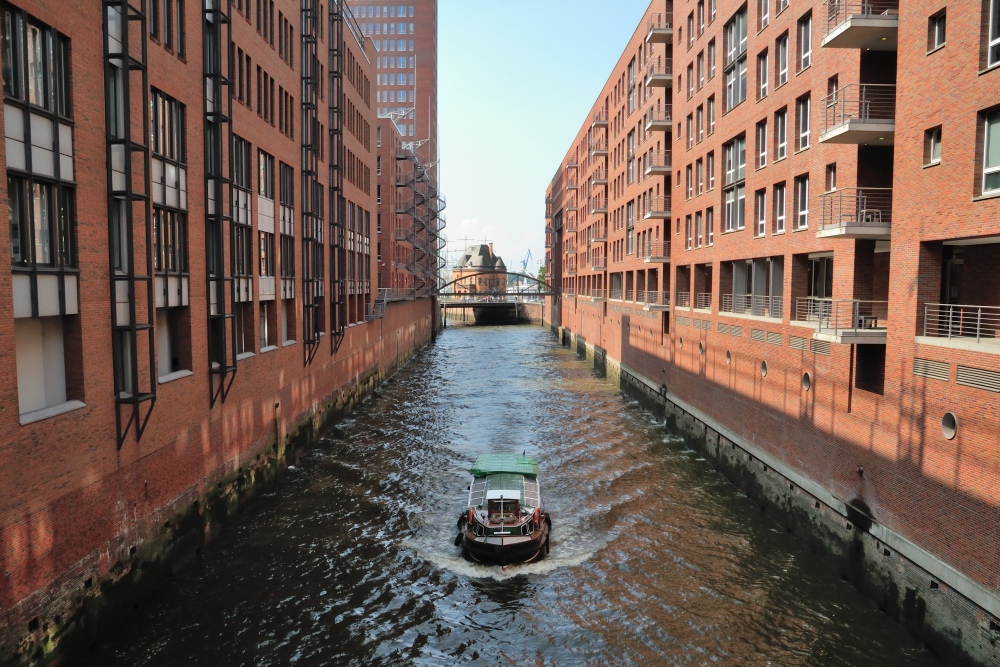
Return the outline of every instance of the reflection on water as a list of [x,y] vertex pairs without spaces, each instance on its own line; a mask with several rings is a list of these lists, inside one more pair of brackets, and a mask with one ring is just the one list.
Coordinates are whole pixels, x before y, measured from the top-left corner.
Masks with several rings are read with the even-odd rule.
[[[538,328],[451,328],[342,425],[343,437],[327,439],[251,508],[204,556],[84,660],[93,665],[536,665],[931,665],[938,664],[913,640],[725,482],[697,453],[690,451]],[[456,520],[464,505],[469,467],[479,452],[526,450],[540,459],[543,503],[553,516],[552,550],[546,561],[505,568],[467,563],[453,544]]]

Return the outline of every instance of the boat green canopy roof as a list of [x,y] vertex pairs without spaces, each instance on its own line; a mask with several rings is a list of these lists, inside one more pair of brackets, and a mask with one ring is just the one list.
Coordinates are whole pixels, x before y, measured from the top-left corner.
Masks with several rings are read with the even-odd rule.
[[540,470],[534,457],[525,455],[509,454],[485,454],[479,455],[470,471],[475,478],[498,473],[514,473],[536,478]]

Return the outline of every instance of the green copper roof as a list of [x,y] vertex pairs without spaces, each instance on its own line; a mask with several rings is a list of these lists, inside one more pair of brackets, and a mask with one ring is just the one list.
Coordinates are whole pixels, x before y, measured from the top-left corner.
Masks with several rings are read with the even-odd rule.
[[532,456],[512,454],[485,454],[478,457],[470,471],[474,477],[479,477],[499,473],[513,473],[533,477],[537,477],[539,470],[537,462]]

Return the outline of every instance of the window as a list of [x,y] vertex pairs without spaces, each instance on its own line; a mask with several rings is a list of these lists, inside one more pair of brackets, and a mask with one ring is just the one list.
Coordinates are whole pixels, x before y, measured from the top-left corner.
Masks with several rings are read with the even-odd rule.
[[631,113],[635,110],[635,59],[633,58],[630,62],[628,68],[628,112]]
[[627,182],[630,184],[635,181],[635,157],[634,153],[635,149],[635,130],[628,132],[627,139]]
[[727,112],[746,99],[746,72],[747,66],[746,59],[747,37],[747,11],[745,7],[734,15],[732,19],[725,25],[726,53],[725,69],[726,81],[725,89],[726,95],[724,102]]
[[697,62],[698,90],[700,90],[704,87],[705,81],[705,68],[704,51],[698,53]]
[[812,19],[811,12],[798,21],[799,49],[799,72],[811,66],[811,37]]
[[687,68],[687,98],[690,99],[693,97],[694,89],[694,64],[689,64]]
[[274,200],[274,157],[263,151],[259,151],[258,172],[258,194],[265,198]]
[[261,277],[274,277],[275,273],[274,234],[270,232],[260,231],[259,234],[259,268]]
[[685,171],[686,199],[690,200],[693,196],[693,174],[691,165],[687,165]]
[[758,55],[757,62],[758,86],[758,99],[762,99],[768,96],[768,56],[766,51]]
[[698,33],[699,38],[704,32],[705,28],[705,0],[699,0],[697,7]]
[[758,12],[759,16],[759,29],[763,30],[769,23],[769,10],[770,0],[759,0],[759,8]]
[[712,247],[714,244],[714,208],[708,208],[705,213],[705,222],[707,237],[708,238],[707,245]]
[[757,124],[756,129],[757,155],[757,169],[762,168],[766,166],[767,162],[767,125],[766,121],[762,121]]
[[709,0],[710,12],[710,22],[714,21],[716,17],[717,9],[717,0]]
[[703,215],[701,211],[695,213],[695,229],[694,233],[695,247],[700,248],[703,246]]
[[983,181],[983,194],[1000,191],[1000,109],[986,114],[985,119],[985,135]]
[[946,10],[942,10],[929,18],[928,35],[928,51],[939,49],[945,45],[946,29]]
[[939,126],[925,131],[925,144],[924,165],[940,164],[941,156],[941,138],[942,128]]
[[4,96],[47,110],[57,116],[70,117],[69,86],[69,41],[62,35],[20,11],[8,6],[3,9],[2,48]]
[[696,172],[695,178],[697,186],[697,195],[703,194],[704,190],[704,162],[699,158],[696,162],[695,170]]
[[685,218],[685,249],[690,250],[693,246],[693,239],[692,216],[688,214]]
[[688,41],[687,47],[689,51],[693,47],[695,39],[694,26],[694,14],[693,12],[689,14],[687,19]]
[[186,274],[188,270],[186,214],[182,212],[158,207],[153,208],[153,242],[154,270],[159,274],[165,273]]
[[157,90],[153,89],[151,103],[151,128],[152,151],[154,155],[182,164],[186,161],[185,157],[184,116],[184,106],[172,98]]
[[774,225],[772,233],[777,234],[784,233],[785,229],[786,211],[786,188],[785,183],[779,183],[774,185],[773,191],[774,207]]
[[745,136],[740,136],[723,145],[724,183],[723,199],[725,203],[724,212],[724,228],[726,232],[744,229],[745,220],[745,194],[744,190],[745,168]]
[[1000,0],[989,0],[990,7],[988,56],[987,61],[988,66],[992,66],[1000,63]]
[[704,140],[704,109],[702,105],[699,105],[696,110],[696,118],[697,140],[699,144]]
[[714,189],[715,185],[714,162],[714,152],[709,152],[706,156],[706,170],[708,178],[708,190],[710,191]]
[[797,113],[798,137],[798,150],[804,150],[810,146],[810,97],[807,95],[798,99],[796,103]]
[[715,66],[716,58],[716,45],[715,38],[709,41],[707,50],[708,68],[709,73],[708,78],[710,79],[714,78],[716,71],[716,64]]
[[802,176],[796,177],[795,182],[796,227],[796,229],[806,229],[808,226],[809,204],[808,206],[809,186],[809,178],[807,174]]
[[836,163],[831,163],[826,166],[826,179],[825,184],[827,192],[835,191],[837,187],[837,170]]
[[33,266],[38,265],[71,267],[76,265],[75,242],[75,193],[73,189],[50,183],[35,182],[31,179],[8,175],[9,220],[11,239],[11,257],[13,266]]
[[778,0],[778,11],[779,13],[785,9],[789,6],[789,0]]
[[693,124],[693,118],[691,114],[689,114],[686,119],[686,147],[689,151],[693,146],[693,137],[694,133]]
[[714,134],[715,128],[715,96],[713,95],[707,99],[708,130],[708,134],[710,135]]
[[766,190],[762,189],[755,192],[755,235],[759,237],[764,237],[766,233]]
[[788,79],[788,34],[786,33],[777,39],[776,44],[776,69],[777,77],[776,86],[779,87],[785,84]]
[[776,146],[775,155],[775,160],[780,160],[785,158],[787,154],[787,112],[784,108],[775,113],[775,124],[774,129]]

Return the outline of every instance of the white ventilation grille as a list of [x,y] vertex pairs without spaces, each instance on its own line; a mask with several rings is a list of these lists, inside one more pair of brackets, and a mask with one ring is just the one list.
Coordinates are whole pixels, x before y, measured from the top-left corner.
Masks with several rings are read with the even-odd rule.
[[801,337],[795,336],[789,336],[789,340],[788,343],[789,347],[803,351],[806,351],[808,348],[808,343],[807,339]]
[[709,320],[703,320],[702,323],[702,329],[707,331],[711,329],[710,324],[711,324]]
[[733,325],[730,329],[730,334],[737,337],[742,336],[742,326]]
[[765,331],[758,329],[751,329],[751,339],[757,341],[763,342],[765,339]]
[[720,322],[718,324],[718,332],[724,334],[729,334],[730,330],[730,325]]
[[913,369],[914,375],[938,380],[947,382],[950,378],[950,365],[946,362],[935,361],[918,358],[914,358]]
[[693,326],[696,328],[700,329],[701,327],[701,320],[697,318],[693,318]]
[[767,342],[770,344],[779,346],[783,344],[783,338],[781,334],[773,332],[767,332]]
[[957,367],[956,384],[981,389],[994,392],[1000,392],[1000,373],[993,371],[958,365]]
[[810,350],[814,353],[829,356],[830,354],[830,343],[826,341],[814,340],[810,340]]
[[682,325],[686,326],[690,326],[690,318],[686,317],[678,317],[678,322]]

